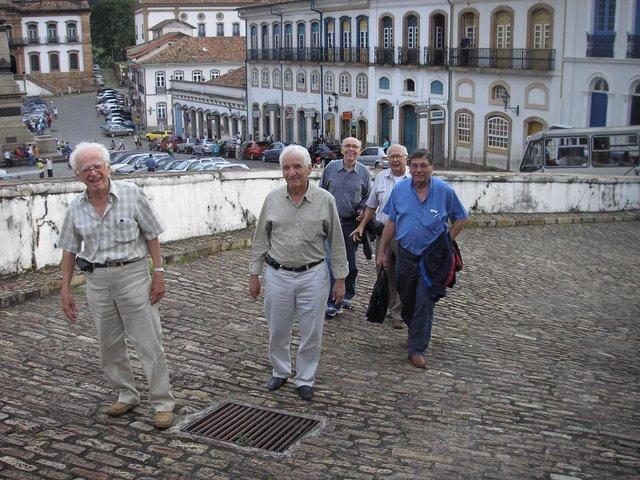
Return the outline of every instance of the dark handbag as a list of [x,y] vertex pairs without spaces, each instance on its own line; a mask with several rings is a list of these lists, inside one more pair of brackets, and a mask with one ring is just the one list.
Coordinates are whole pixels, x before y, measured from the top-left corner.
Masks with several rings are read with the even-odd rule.
[[387,273],[385,269],[381,267],[378,271],[377,279],[374,285],[371,297],[366,314],[366,319],[371,322],[376,323],[383,323],[385,318],[389,303],[389,291]]

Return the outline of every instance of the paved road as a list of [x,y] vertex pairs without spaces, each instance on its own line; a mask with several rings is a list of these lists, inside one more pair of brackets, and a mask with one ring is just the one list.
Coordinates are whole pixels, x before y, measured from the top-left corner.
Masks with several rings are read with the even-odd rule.
[[[290,384],[273,394],[263,388],[270,373],[267,355],[267,333],[261,304],[250,300],[245,289],[249,250],[226,252],[168,268],[168,295],[161,303],[165,342],[177,404],[177,420],[228,399],[320,416],[327,424],[315,437],[306,438],[286,456],[280,458],[212,443],[177,431],[157,432],[153,427],[147,402],[126,417],[112,420],[99,410],[114,399],[100,372],[94,329],[83,300],[79,299],[80,322],[70,327],[60,313],[56,295],[0,311],[0,477],[26,479],[36,478],[275,479],[543,479],[548,480],[637,479],[640,468],[640,306],[638,299],[640,221],[604,224],[560,225],[466,230],[460,238],[465,267],[453,292],[436,306],[436,319],[426,370],[413,369],[406,360],[404,333],[383,325],[369,325],[363,319],[367,294],[373,282],[372,265],[361,259],[356,309],[326,323],[316,399],[310,404],[300,402]],[[145,389],[141,369],[136,361],[137,382]]]

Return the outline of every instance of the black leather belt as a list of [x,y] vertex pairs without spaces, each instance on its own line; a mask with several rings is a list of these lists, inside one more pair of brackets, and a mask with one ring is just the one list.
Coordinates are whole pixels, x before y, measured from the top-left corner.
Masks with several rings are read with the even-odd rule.
[[285,271],[296,272],[302,272],[307,270],[313,267],[318,265],[324,261],[324,259],[314,262],[298,267],[290,267],[284,266],[279,263],[267,254],[265,257],[265,262],[270,266],[276,270],[281,269]]
[[104,263],[94,263],[92,264],[93,268],[103,268],[118,267],[140,261],[142,259],[134,259],[136,260],[132,260],[120,262],[112,261],[108,261]]

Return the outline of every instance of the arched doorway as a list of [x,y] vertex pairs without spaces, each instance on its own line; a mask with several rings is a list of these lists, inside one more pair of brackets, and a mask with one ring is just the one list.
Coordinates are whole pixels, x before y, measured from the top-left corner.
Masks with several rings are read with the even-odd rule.
[[254,140],[260,140],[260,118],[261,112],[258,104],[254,104],[252,108],[252,134]]
[[335,119],[333,114],[327,113],[325,116],[325,137],[331,144],[335,139]]
[[607,83],[604,79],[600,78],[595,81],[591,95],[591,103],[589,127],[597,127],[606,126],[607,118],[608,94],[609,88]]
[[275,117],[274,120],[274,141],[281,141],[283,137],[282,132],[282,119],[283,111],[282,107],[278,105],[276,110],[273,113]]
[[270,113],[268,108],[266,104],[265,106],[264,104],[262,113],[263,123],[263,127],[262,131],[264,137],[267,137],[271,135],[270,120]]
[[444,65],[445,63],[446,29],[446,23],[445,16],[439,12],[430,16],[430,26],[429,53],[427,61],[428,65]]
[[358,139],[362,142],[363,147],[366,146],[367,134],[367,123],[364,119],[360,119],[357,124],[357,135]]
[[630,111],[629,125],[640,125],[640,81],[636,85],[634,90],[632,91]]
[[545,129],[545,126],[541,121],[534,119],[530,120],[525,121],[525,128],[526,136],[528,137]]
[[431,152],[433,160],[436,166],[443,167],[445,160],[444,150],[445,146],[445,136],[446,112],[441,108],[432,108],[429,117],[429,127],[428,150]]
[[242,138],[246,140],[247,132],[247,119],[243,117],[240,122],[241,132],[240,131]]
[[238,134],[238,119],[234,117],[233,116],[231,123],[231,134],[234,135]]
[[12,73],[15,74],[17,73],[17,69],[16,58],[14,55],[10,55],[10,68]]
[[393,107],[389,103],[383,102],[378,103],[378,123],[379,127],[378,132],[378,144],[381,145],[385,142],[386,139],[391,140],[391,121],[393,117]]
[[298,134],[299,144],[303,146],[307,146],[307,128],[305,114],[304,110],[298,110]]
[[408,104],[401,107],[401,116],[400,120],[401,130],[401,144],[405,146],[408,152],[412,152],[417,148],[418,128],[417,118],[415,108],[413,104]]

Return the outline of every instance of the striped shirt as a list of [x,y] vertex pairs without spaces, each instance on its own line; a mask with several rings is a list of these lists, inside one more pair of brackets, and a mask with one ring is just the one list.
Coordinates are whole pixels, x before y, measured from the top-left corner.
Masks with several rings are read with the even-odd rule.
[[109,199],[102,219],[88,199],[86,191],[73,199],[69,205],[58,238],[57,246],[63,250],[76,254],[93,263],[104,263],[108,261],[127,261],[142,258],[147,255],[146,240],[156,239],[164,229],[148,198],[136,184],[110,180]]
[[338,213],[341,220],[348,219],[354,219],[357,215],[359,210],[364,210],[366,200],[368,199],[371,188],[371,182],[369,170],[365,166],[358,162],[356,162],[354,169],[349,172],[344,167],[344,160],[332,160],[325,168],[319,184],[320,187],[328,191],[335,197]]

